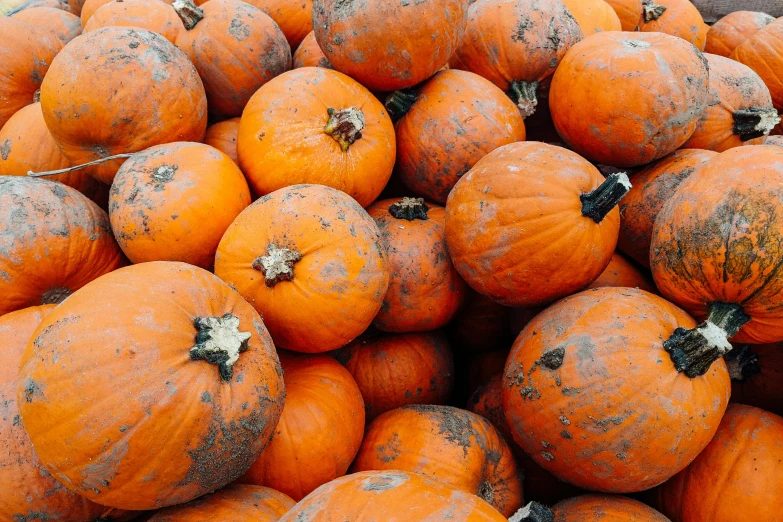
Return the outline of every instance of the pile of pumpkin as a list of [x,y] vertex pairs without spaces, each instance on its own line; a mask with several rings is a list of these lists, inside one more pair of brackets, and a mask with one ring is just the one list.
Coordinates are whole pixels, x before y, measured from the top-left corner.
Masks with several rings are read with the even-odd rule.
[[163,521],[650,521],[783,521],[783,342],[783,140],[778,111],[783,110],[783,22],[761,13],[735,12],[709,28],[689,0],[301,0],[210,0],[198,6],[190,0],[0,0],[0,329],[0,520],[28,522]]

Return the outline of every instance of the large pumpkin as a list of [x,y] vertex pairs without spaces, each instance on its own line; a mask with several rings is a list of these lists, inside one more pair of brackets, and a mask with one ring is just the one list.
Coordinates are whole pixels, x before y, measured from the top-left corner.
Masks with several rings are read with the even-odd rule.
[[379,91],[391,91],[413,86],[427,79],[447,63],[465,33],[467,3],[463,0],[431,0],[427,2],[399,2],[391,0],[368,0],[361,4],[346,4],[339,0],[314,0],[312,14],[313,27],[316,40],[331,64],[338,70],[354,78],[369,89]]
[[296,50],[293,56],[293,68],[312,67],[333,68],[316,41],[314,32],[310,31],[304,38]]
[[240,118],[238,117],[216,123],[207,128],[204,143],[222,152],[230,158],[234,163],[238,163],[237,148],[237,140]]
[[497,149],[480,160],[456,185],[449,196],[446,208],[446,240],[456,269],[471,287],[507,306],[532,306],[550,302],[584,288],[599,276],[607,266],[615,249],[619,227],[619,213],[615,206],[631,186],[625,174],[614,174],[605,180],[597,169],[575,153],[562,148],[536,142],[518,142]]
[[413,92],[395,92],[385,106],[394,114],[392,107],[403,113],[396,124],[397,150],[396,172],[404,184],[414,193],[439,204],[445,204],[448,194],[456,183],[479,159],[500,146],[526,139],[524,120],[514,103],[492,83],[473,73],[457,70],[447,70],[440,72]]
[[663,299],[638,289],[622,288],[597,288],[566,298],[537,315],[517,338],[506,363],[503,386],[503,406],[515,440],[537,463],[561,479],[589,490],[615,493],[641,491],[660,484],[688,465],[710,441],[726,408],[730,392],[729,374],[722,360],[703,368],[704,375],[686,374],[672,362],[683,345],[676,332],[696,324],[686,313]]
[[737,47],[759,30],[773,22],[775,18],[765,13],[749,11],[735,11],[722,18],[710,27],[707,36],[705,52],[722,56],[729,57]]
[[233,221],[251,202],[248,186],[242,173],[230,158],[216,149],[205,144],[176,142],[152,147],[134,155],[124,163],[116,175],[110,191],[109,213],[112,229],[119,244],[126,256],[134,263],[153,261],[180,261],[208,269],[212,268],[217,247],[226,230]]
[[732,380],[732,389],[731,402],[757,407],[778,415],[783,415],[783,343],[761,345],[745,346],[733,349],[725,358]]
[[22,359],[19,388],[21,420],[42,462],[55,478],[71,490],[101,504],[126,509],[153,509],[186,502],[228,484],[246,471],[268,442],[281,414],[285,395],[281,371],[275,349],[259,315],[233,289],[205,270],[178,262],[153,262],[130,266],[102,277],[72,295],[40,324]]
[[522,521],[527,522],[671,522],[667,518],[657,511],[638,501],[623,496],[590,494],[576,497],[561,501],[550,509],[533,501],[519,513],[520,519],[511,518],[512,522]]
[[185,30],[183,24],[171,6],[159,0],[114,0],[96,10],[84,26],[84,32],[87,33],[104,27],[115,26],[139,28],[160,34],[172,43],[176,43],[178,35]]
[[354,80],[336,71],[308,67],[288,72],[267,83],[253,95],[242,116],[238,138],[239,163],[255,192],[262,195],[284,187],[301,183],[323,184],[346,192],[365,207],[376,199],[388,181],[395,161],[395,142],[393,125],[380,102],[368,91]]
[[620,254],[615,252],[606,268],[599,277],[590,284],[588,288],[613,287],[627,287],[638,288],[653,293],[657,293],[657,290],[649,275],[644,273]]
[[535,112],[539,97],[545,97],[550,78],[569,48],[581,40],[583,33],[577,22],[560,0],[488,0],[474,3],[469,7],[466,34],[450,61],[451,68],[468,70],[486,78],[508,94],[518,106],[524,118]]
[[762,78],[769,89],[776,109],[783,112],[783,79],[779,72],[783,67],[783,19],[778,19],[754,34],[737,47],[731,55],[731,58],[750,67]]
[[709,26],[705,24],[700,12],[690,0],[644,0],[644,22],[640,29],[645,32],[656,32],[665,33],[685,40],[696,46],[698,50],[703,51],[706,43]]
[[37,25],[42,28],[51,35],[53,35],[61,41],[63,46],[82,33],[82,27],[79,17],[69,12],[51,7],[34,7],[32,8],[27,8],[13,15],[15,19],[27,21]]
[[768,343],[783,341],[783,215],[779,210],[781,190],[783,186],[783,148],[765,145],[732,149],[705,163],[684,182],[658,213],[653,231],[650,262],[655,281],[662,294],[700,320],[708,320],[700,328],[683,335],[700,347],[706,344],[714,348],[713,357],[718,358],[732,348],[727,339],[732,337],[735,342]]
[[694,462],[659,489],[658,502],[661,511],[676,522],[747,522],[779,520],[783,504],[783,481],[778,479],[783,473],[783,421],[781,417],[750,406],[730,405],[714,438]]
[[122,255],[111,233],[108,217],[97,205],[75,190],[59,183],[22,177],[4,177],[0,177],[0,250],[3,254],[0,258],[0,315],[29,306],[58,303],[89,282],[123,265]]
[[564,4],[576,20],[582,30],[585,37],[589,36],[598,32],[607,31],[618,31],[622,30],[621,20],[611,6],[603,0],[562,0]]
[[608,32],[593,35],[573,47],[559,66],[553,78],[549,98],[553,121],[561,137],[575,151],[596,162],[619,167],[628,167],[642,165],[669,154],[681,146],[695,130],[709,99],[707,64],[700,52],[682,39],[663,34]]
[[[66,157],[76,165],[122,153],[133,153],[157,144],[175,141],[201,141],[204,136],[207,120],[207,106],[203,87],[195,69],[185,55],[162,36],[142,29],[118,27],[105,27],[76,38],[56,57],[41,87],[41,104],[47,126]],[[90,174],[109,185],[122,160],[112,160],[90,168]]]
[[270,488],[250,485],[231,485],[214,493],[206,495],[183,505],[171,507],[157,512],[147,522],[213,522],[217,520],[235,522],[275,522],[295,505],[294,501],[285,494]]
[[324,355],[298,355],[280,354],[286,389],[286,403],[270,444],[240,480],[243,483],[268,486],[282,492],[299,501],[318,487],[345,474],[358,451],[364,434],[365,422],[364,402],[359,388],[349,372],[332,358]]
[[[296,49],[308,34],[312,32],[313,27],[312,18],[313,9],[311,0],[287,1],[289,0],[250,0],[248,3],[264,11],[278,25],[285,37],[292,51]],[[198,4],[203,4],[201,0]]]
[[262,314],[276,344],[283,348],[303,352],[326,352],[343,346],[361,334],[371,323],[380,308],[389,283],[389,267],[388,256],[375,222],[353,199],[338,190],[318,185],[297,185],[280,190],[261,198],[240,214],[226,232],[219,245],[215,265],[215,273],[230,284]]
[[605,0],[614,10],[620,20],[622,30],[631,32],[639,30],[644,21],[644,5],[643,0]]

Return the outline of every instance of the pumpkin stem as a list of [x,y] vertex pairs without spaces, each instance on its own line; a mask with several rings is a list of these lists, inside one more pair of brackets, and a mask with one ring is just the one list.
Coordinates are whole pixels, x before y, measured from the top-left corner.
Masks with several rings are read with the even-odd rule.
[[644,14],[644,18],[645,22],[650,22],[659,19],[667,9],[666,7],[656,3],[652,0],[643,0]]
[[591,219],[600,224],[609,212],[618,205],[620,201],[630,190],[632,186],[627,175],[623,172],[610,174],[601,185],[594,190],[586,194],[579,196],[582,203],[582,215]]
[[61,287],[56,287],[49,290],[42,295],[41,301],[41,305],[52,304],[59,304],[72,294],[71,290],[67,288]]
[[523,118],[527,118],[535,113],[538,102],[536,94],[539,86],[539,81],[527,82],[519,80],[513,80],[510,84],[507,94],[512,101],[517,105]]
[[521,508],[513,515],[509,518],[509,522],[554,522],[554,515],[553,511],[539,503],[534,501]]
[[279,248],[274,243],[270,243],[267,249],[267,255],[256,258],[251,265],[253,269],[259,270],[264,274],[266,286],[273,287],[279,282],[293,280],[294,274],[293,269],[295,264],[302,259],[302,255],[296,251],[286,248]]
[[710,306],[707,320],[693,329],[677,328],[664,343],[664,348],[669,354],[678,372],[683,372],[691,379],[705,374],[714,362],[722,357],[732,350],[729,338],[735,335],[750,319],[739,304],[733,303],[714,302]]
[[323,131],[338,142],[343,152],[347,152],[351,144],[362,137],[361,131],[366,127],[364,114],[361,110],[355,107],[351,107],[337,111],[332,108],[327,108],[329,119]]
[[228,313],[220,317],[197,317],[194,322],[197,333],[195,346],[190,349],[190,360],[195,361],[203,360],[218,366],[220,376],[223,382],[230,382],[233,375],[233,365],[237,362],[240,353],[245,352],[248,348],[248,341],[252,335],[248,332],[239,331],[240,319],[233,314]]
[[172,5],[185,26],[186,30],[192,30],[204,17],[204,11],[190,0],[175,0]]
[[134,153],[123,153],[105,157],[89,162],[83,164],[61,169],[36,173],[32,171],[27,172],[27,177],[40,177],[56,175],[67,173],[78,170],[109,161],[117,159],[126,159],[131,157]]
[[33,96],[33,103],[39,103],[40,101],[41,96],[41,92],[39,88],[38,90],[36,90]]
[[733,113],[734,125],[733,132],[744,142],[753,139],[768,135],[781,121],[776,110],[772,108],[765,109],[761,108],[752,107],[744,110],[738,110]]
[[753,376],[761,372],[758,355],[752,351],[749,345],[745,345],[739,348],[735,348],[724,357],[731,379],[738,382],[744,382]]
[[416,198],[404,197],[403,199],[389,206],[389,212],[395,219],[404,219],[410,221],[417,219],[423,220],[427,220],[429,207],[425,202],[423,198]]
[[388,95],[384,103],[384,106],[393,122],[395,123],[408,113],[418,98],[418,86],[406,88],[395,91]]

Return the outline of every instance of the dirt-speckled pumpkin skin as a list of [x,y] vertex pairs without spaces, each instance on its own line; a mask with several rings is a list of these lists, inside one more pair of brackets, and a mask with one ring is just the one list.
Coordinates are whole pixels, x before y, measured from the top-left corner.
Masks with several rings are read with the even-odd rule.
[[603,0],[563,0],[563,3],[579,24],[585,37],[589,36],[598,32],[607,31],[618,31],[622,30],[622,25],[618,16],[610,5]]
[[638,31],[641,26],[644,22],[643,16],[644,8],[642,0],[605,0],[605,2],[611,6],[620,19],[622,30],[631,32]]
[[386,92],[413,86],[427,79],[446,64],[465,34],[467,4],[465,0],[428,0],[417,2],[401,2],[394,0],[313,0],[313,28],[319,45],[334,68],[352,77],[371,90]]
[[753,69],[764,81],[770,91],[775,108],[783,112],[783,75],[779,74],[783,67],[783,19],[780,18],[759,30],[737,47],[731,55],[731,59],[738,61]]
[[147,522],[275,522],[295,505],[294,501],[285,494],[270,488],[259,486],[234,484],[226,487],[212,494],[206,495],[183,505],[170,507],[155,513]]
[[641,26],[640,30],[644,32],[658,32],[681,38],[694,45],[700,51],[704,51],[709,27],[705,24],[700,12],[690,0],[654,0],[654,3],[666,8],[662,15],[656,20],[645,21]]
[[0,315],[26,307],[59,302],[69,294],[95,279],[124,265],[122,255],[111,233],[108,216],[94,203],[74,189],[59,183],[24,177],[4,177],[0,178],[0,281]]
[[25,20],[43,27],[51,35],[56,36],[64,45],[82,33],[82,29],[81,22],[79,17],[69,12],[51,7],[34,7],[26,8],[12,16],[19,20]]
[[605,495],[584,495],[559,502],[559,503],[552,507],[555,517],[553,522],[671,522],[667,518],[657,511],[638,501],[623,496]]
[[299,46],[304,39],[313,30],[312,19],[312,0],[250,0],[246,2],[263,11],[274,20],[285,36],[292,52]]
[[783,147],[783,136],[768,136],[764,143],[766,145],[771,145],[781,147]]
[[732,389],[731,402],[757,407],[778,415],[783,415],[783,343],[748,346],[758,359],[757,365],[761,372],[745,377],[742,382],[732,379]]
[[238,117],[216,123],[207,128],[204,143],[213,147],[221,151],[238,164],[237,147],[237,138],[239,127],[240,118]]
[[715,361],[705,375],[692,379],[676,370],[662,343],[679,327],[692,328],[697,324],[686,313],[661,298],[637,289],[623,288],[598,288],[580,293],[562,300],[536,316],[518,337],[507,360],[504,376],[503,405],[516,442],[540,465],[560,478],[588,490],[618,493],[644,490],[663,482],[688,465],[708,443],[716,431],[729,399],[730,384],[725,362]]
[[649,268],[650,264],[650,246],[654,222],[656,217],[665,203],[674,193],[682,182],[704,163],[717,156],[717,152],[691,149],[681,149],[649,165],[631,177],[632,188],[619,205],[621,220],[618,249],[643,266]]
[[365,403],[366,417],[368,421],[387,411],[410,404],[445,404],[449,399],[454,381],[454,364],[452,352],[448,341],[442,331],[372,336],[355,342],[335,352],[334,356],[351,373],[360,389]]
[[722,18],[710,27],[707,36],[705,52],[725,57],[729,57],[736,48],[759,30],[773,22],[775,18],[765,13],[749,11],[735,11]]
[[675,522],[740,522],[771,521],[779,519],[783,505],[783,483],[780,479],[783,471],[783,418],[754,407],[739,405],[730,405],[713,440],[691,465],[659,488],[658,501],[659,508]]
[[613,287],[625,287],[638,288],[653,293],[657,293],[657,289],[649,276],[649,272],[645,274],[633,264],[620,254],[615,252],[612,256],[608,266],[588,288]]
[[783,179],[783,148],[765,145],[740,147],[724,152],[700,167],[684,181],[658,214],[653,230],[650,259],[654,279],[663,296],[680,306],[697,319],[706,319],[708,304],[715,302],[740,304],[750,319],[733,338],[732,342],[761,344],[783,341],[783,215],[779,210]]
[[312,67],[319,67],[333,69],[333,67],[320,48],[315,38],[315,34],[311,31],[301,42],[295,52],[293,58],[293,68]]
[[[149,510],[185,502],[220,488],[239,477],[255,460],[269,440],[282,411],[285,394],[281,370],[275,349],[259,315],[228,285],[203,269],[177,262],[152,262],[125,267],[97,280],[72,295],[41,322],[22,359],[18,396],[22,422],[42,461],[57,480],[88,499],[123,509]],[[217,366],[204,360],[192,360],[190,350],[197,344],[196,318],[221,317],[229,313],[239,320],[233,331],[250,333],[246,351],[239,353],[229,380],[221,377]]]
[[[207,126],[207,103],[203,86],[194,67],[185,54],[160,35],[141,29],[118,27],[105,27],[76,38],[56,57],[41,87],[41,102],[45,121],[58,145],[73,164],[81,164],[115,154],[136,152],[157,144],[178,141],[202,141]],[[109,185],[123,160],[112,160],[90,168],[88,173]]]
[[596,162],[617,167],[631,167],[645,164],[671,153],[682,145],[694,131],[709,99],[707,63],[700,52],[683,40],[666,34],[606,32],[596,34],[575,45],[562,61],[553,78],[549,98],[549,104],[554,124],[563,140],[575,151]]
[[104,27],[113,26],[141,28],[161,35],[174,44],[180,32],[185,30],[183,24],[171,6],[158,0],[124,0],[109,2],[95,11],[84,26],[84,34]]
[[441,205],[445,204],[448,194],[459,179],[481,158],[498,147],[517,141],[524,141],[526,136],[524,121],[518,109],[508,96],[487,80],[473,73],[457,70],[448,70],[437,73],[418,90],[416,100],[409,111],[396,123],[397,149],[396,171],[405,185],[416,194]]

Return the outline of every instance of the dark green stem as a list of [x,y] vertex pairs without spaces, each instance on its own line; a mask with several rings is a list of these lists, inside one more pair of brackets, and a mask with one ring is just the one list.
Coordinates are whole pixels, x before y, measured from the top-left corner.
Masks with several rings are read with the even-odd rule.
[[731,379],[738,382],[744,382],[753,376],[761,372],[758,355],[752,351],[749,345],[743,345],[742,347],[736,348],[727,354],[724,358],[728,368]]
[[536,502],[531,502],[520,509],[513,515],[509,518],[509,522],[554,522],[554,512],[548,508]]
[[510,83],[507,93],[509,97],[518,107],[524,119],[535,113],[538,102],[536,94],[539,86],[539,81],[527,82],[519,80],[515,80]]
[[427,220],[429,207],[425,202],[423,198],[416,198],[404,197],[403,199],[392,204],[389,208],[389,212],[395,219],[404,219],[410,221],[417,219],[423,220]]
[[580,199],[582,203],[582,215],[591,219],[600,224],[609,212],[617,206],[620,201],[631,189],[631,184],[626,173],[615,173],[609,175],[601,185],[589,193],[580,195]]
[[418,96],[418,86],[415,86],[391,92],[385,100],[384,105],[393,122],[395,123],[404,117],[410,110],[417,100]]
[[774,108],[769,108],[765,109],[752,107],[751,108],[735,111],[733,114],[734,124],[733,131],[743,142],[768,135],[781,120],[777,112]]

